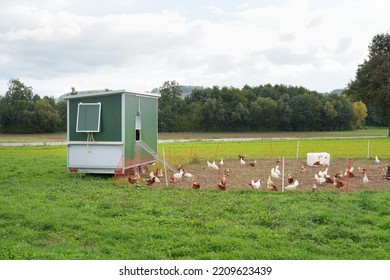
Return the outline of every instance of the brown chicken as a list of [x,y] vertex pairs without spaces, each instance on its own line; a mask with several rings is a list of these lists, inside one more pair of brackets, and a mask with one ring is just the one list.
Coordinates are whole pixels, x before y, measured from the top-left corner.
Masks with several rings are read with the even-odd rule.
[[138,184],[140,181],[140,175],[138,174],[133,175],[135,176],[129,176],[128,178],[128,182],[131,184]]
[[220,182],[219,182],[217,186],[218,188],[219,189],[224,191],[224,189],[225,191],[227,187],[226,184],[226,179],[227,178],[223,177]]
[[294,181],[293,176],[292,178],[291,174],[289,174],[288,179],[288,184],[292,184]]
[[333,183],[335,187],[340,188],[344,186],[344,183],[338,179],[336,178],[335,177],[334,183]]
[[334,181],[328,174],[325,178],[325,183],[332,184],[334,183]]
[[364,168],[358,167],[358,171],[361,173],[363,173],[363,174],[367,172],[367,168]]
[[148,186],[150,186],[154,184],[156,180],[156,177],[151,177],[153,178],[146,178],[145,181]]
[[231,174],[231,169],[230,168],[226,168],[224,171],[224,173],[226,176],[230,176]]
[[192,188],[195,189],[200,189],[200,184],[199,183],[194,180],[196,179],[192,179]]
[[266,188],[266,189],[274,191],[278,191],[278,187],[277,189],[276,185],[272,184],[271,185],[267,185]]
[[335,174],[334,177],[338,179],[342,179],[343,177],[343,173],[341,169],[340,171]]
[[382,168],[381,175],[384,179],[385,178],[387,174],[386,169],[384,168]]
[[172,174],[169,179],[169,180],[171,183],[175,183],[177,180],[177,178],[173,175],[175,174]]
[[158,168],[156,171],[156,176],[160,178],[164,177],[163,176],[163,172],[162,169]]
[[250,162],[249,161],[248,165],[254,167],[256,166],[257,161],[255,160]]

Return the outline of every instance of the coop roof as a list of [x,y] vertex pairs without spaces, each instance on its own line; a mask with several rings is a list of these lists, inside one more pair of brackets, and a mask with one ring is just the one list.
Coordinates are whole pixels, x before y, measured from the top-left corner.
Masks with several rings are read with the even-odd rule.
[[152,97],[157,98],[161,96],[159,93],[140,92],[128,91],[124,89],[119,89],[121,90],[99,90],[81,91],[77,92],[77,94],[72,95],[69,93],[66,97],[65,95],[64,99],[68,99],[81,98],[88,97],[105,96],[110,95],[123,93],[124,94],[130,94],[138,96]]

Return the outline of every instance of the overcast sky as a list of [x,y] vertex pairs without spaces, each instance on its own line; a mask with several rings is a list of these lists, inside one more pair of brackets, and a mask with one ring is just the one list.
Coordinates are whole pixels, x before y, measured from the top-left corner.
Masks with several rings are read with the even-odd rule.
[[368,47],[374,35],[390,31],[390,0],[329,0],[325,1],[303,0],[249,0],[245,1],[205,0],[50,0],[0,0],[0,94],[4,95],[8,87],[8,81],[12,78],[18,78],[37,94],[57,97],[75,87],[78,91],[100,89],[123,89],[138,91],[149,91],[162,85],[164,81],[174,80],[183,85],[214,86],[231,86],[241,88],[246,84],[253,86],[269,83],[301,86],[320,92],[329,92],[334,89],[344,88],[349,81],[355,77],[357,66],[367,58]]

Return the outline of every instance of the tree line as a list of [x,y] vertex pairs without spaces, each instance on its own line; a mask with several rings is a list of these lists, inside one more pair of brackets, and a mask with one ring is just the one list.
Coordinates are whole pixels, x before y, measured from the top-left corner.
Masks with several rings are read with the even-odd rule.
[[54,98],[46,96],[42,98],[38,95],[33,93],[32,88],[27,86],[17,79],[11,79],[8,83],[8,89],[4,96],[0,96],[0,131],[4,133],[45,133],[61,131],[66,131],[67,106],[65,101],[61,101],[56,103]]
[[[323,94],[300,87],[295,87],[283,85],[273,85],[268,84],[251,87],[247,85],[240,89],[232,87],[220,87],[215,86],[211,88],[193,87],[191,93],[182,93],[183,86],[179,85],[176,81],[167,81],[159,89],[160,94],[158,110],[159,116],[158,128],[160,132],[191,132],[195,131],[210,132],[289,131],[320,131],[349,130],[360,127],[367,115],[367,106],[361,101],[353,102],[344,94],[337,93]],[[11,79],[8,84],[8,89],[4,97],[0,97],[0,131],[4,133],[44,133],[62,131],[66,131],[67,106],[65,101],[56,102],[53,97],[42,97],[33,93],[32,88],[25,85],[17,79]]]
[[332,93],[326,95],[300,87],[267,84],[253,87],[246,85],[242,89],[231,87],[194,88],[192,93],[183,97],[181,93],[181,87],[176,81],[168,81],[160,88],[159,111],[159,131],[165,132],[186,131],[202,131],[206,132],[225,131],[243,131],[320,131],[351,130],[360,126],[367,114],[367,109],[365,104],[361,102],[353,102],[343,94]]

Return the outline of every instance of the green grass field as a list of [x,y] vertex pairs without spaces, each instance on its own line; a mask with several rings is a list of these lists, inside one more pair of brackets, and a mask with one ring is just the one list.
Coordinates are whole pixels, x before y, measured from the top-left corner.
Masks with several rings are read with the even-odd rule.
[[[0,147],[0,259],[177,259],[385,259],[390,260],[390,191],[375,191],[367,190],[355,193],[297,191],[289,193],[246,190],[220,192],[216,190],[196,190],[170,187],[113,186],[111,176],[97,176],[66,173],[66,146],[53,147],[42,146],[38,147]],[[202,142],[165,144],[158,146],[169,156],[196,159],[225,156],[235,157],[238,152],[247,151],[265,158],[280,155],[295,157],[297,141],[264,141],[260,142],[232,142],[226,143]],[[299,156],[303,158],[306,151],[313,149],[320,151],[328,150],[340,157],[367,157],[367,139],[345,139],[341,140],[301,140]],[[390,159],[389,138],[370,139],[371,153],[376,153],[385,159]],[[365,147],[365,151],[360,151],[360,147]]]

